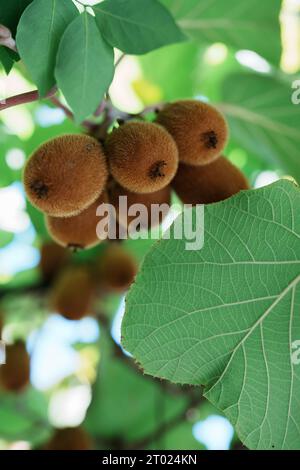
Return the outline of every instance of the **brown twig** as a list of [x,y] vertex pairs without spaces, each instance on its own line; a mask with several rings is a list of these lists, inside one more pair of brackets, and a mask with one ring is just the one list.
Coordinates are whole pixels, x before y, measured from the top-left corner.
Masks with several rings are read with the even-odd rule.
[[55,95],[50,97],[51,102],[57,107],[64,111],[64,112],[68,118],[69,118],[72,120],[74,119],[74,115],[73,114],[70,110],[71,109],[67,108]]
[[144,116],[152,112],[155,113],[157,113],[163,108],[164,104],[165,103],[157,103],[155,104],[144,108],[144,110],[140,113],[139,114],[140,116]]
[[97,108],[94,114],[95,117],[99,117],[104,111],[106,107],[106,102],[104,99]]
[[[0,104],[0,111],[16,106],[29,103],[32,102],[38,101],[40,99],[39,95],[38,90],[33,90],[35,91],[32,91],[13,96],[6,99],[2,102]],[[50,98],[54,96],[57,90],[56,86],[44,97],[46,98]]]

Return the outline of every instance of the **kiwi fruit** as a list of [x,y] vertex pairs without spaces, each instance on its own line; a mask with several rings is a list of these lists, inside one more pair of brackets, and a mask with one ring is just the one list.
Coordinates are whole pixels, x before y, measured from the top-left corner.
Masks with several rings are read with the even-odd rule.
[[29,384],[30,376],[30,358],[25,345],[23,341],[18,341],[11,345],[6,345],[6,363],[0,366],[0,387],[5,390],[11,392],[18,392],[23,391],[25,387]]
[[48,215],[56,217],[68,217],[76,215],[94,202],[102,192],[105,186],[108,174],[106,159],[101,146],[96,139],[89,136],[76,134],[77,135],[66,135],[55,138],[45,143],[38,148],[29,159],[25,167],[23,180],[27,197],[35,207]]
[[[113,182],[108,189],[109,201],[115,208],[118,221],[123,227],[127,228],[131,222],[136,216],[132,216],[128,215],[128,212],[123,214],[121,210],[119,214],[119,198],[123,196],[127,196],[127,206],[128,210],[133,204],[142,204],[147,208],[148,218],[145,224],[140,227],[142,229],[149,229],[162,222],[168,213],[171,201],[171,190],[170,186],[167,186],[158,191],[146,194],[137,194],[123,188],[117,183]],[[157,221],[151,219],[151,206],[154,205],[161,205],[165,204],[169,208],[163,206]],[[137,216],[139,215],[137,211]]]
[[87,266],[70,266],[60,273],[53,287],[50,298],[50,307],[56,312],[70,320],[79,320],[91,313],[95,292],[93,281]]
[[68,450],[72,451],[79,450],[92,450],[92,441],[90,437],[85,430],[81,427],[77,427],[75,428],[67,428],[59,429],[55,430],[54,434],[45,446],[45,450]]
[[46,216],[45,219],[48,231],[52,238],[60,245],[74,250],[94,247],[102,241],[107,238],[107,234],[103,232],[100,237],[96,230],[97,226],[101,219],[96,213],[98,206],[109,201],[108,200],[105,191],[93,204],[79,214],[72,217],[65,218]]
[[39,267],[42,277],[45,281],[49,281],[54,278],[59,271],[65,266],[68,261],[69,257],[69,253],[67,250],[56,243],[51,241],[43,243],[40,249],[40,258]]
[[105,141],[105,148],[108,158],[111,173],[115,180],[123,187],[132,192],[139,193],[149,193],[157,191],[168,185],[175,175],[178,167],[178,151],[175,142],[168,132],[162,127],[154,123],[138,121],[129,121],[119,127],[114,129]]
[[173,137],[177,145],[179,152],[179,158],[180,162],[192,165],[205,165],[210,163],[219,157],[224,149],[228,138],[228,127],[224,117],[216,108],[206,103],[195,100],[183,100],[166,105],[157,115],[156,122],[163,126]]
[[184,204],[208,204],[218,202],[227,199],[242,190],[249,189],[249,184],[243,173],[228,160],[224,157],[221,157],[209,165],[195,167],[190,165],[180,164],[177,174],[172,183],[173,188]]
[[97,260],[96,267],[96,272],[99,286],[104,290],[114,292],[121,292],[128,289],[136,276],[138,268],[136,261],[131,254],[124,249],[119,243],[111,243],[107,248],[103,255]]

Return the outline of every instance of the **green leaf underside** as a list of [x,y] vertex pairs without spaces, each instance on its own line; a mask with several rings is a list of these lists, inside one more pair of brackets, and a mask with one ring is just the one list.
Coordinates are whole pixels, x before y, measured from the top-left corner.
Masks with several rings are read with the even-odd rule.
[[41,96],[45,96],[55,84],[54,71],[57,51],[61,37],[68,25],[78,13],[74,4],[68,0],[34,0],[27,8],[23,14],[20,21],[17,32],[17,46],[21,57],[38,87]]
[[[249,49],[254,51],[261,55],[271,62],[278,64],[280,60],[281,52],[281,42],[279,16],[281,8],[281,0],[266,1],[256,0],[252,0],[248,2],[243,2],[239,0],[212,0],[204,2],[199,2],[199,0],[179,0],[175,2],[172,0],[163,0],[163,2],[171,11],[184,31],[185,31],[194,38],[206,43],[222,42],[238,50],[245,49]],[[264,32],[265,36],[264,41],[258,31]]]
[[230,76],[224,81],[222,94],[224,102],[221,106],[221,110],[225,113],[230,125],[231,134],[242,147],[263,157],[269,162],[276,164],[300,183],[300,158],[299,154],[300,140],[300,117],[299,108],[292,103],[290,86],[273,78],[254,74],[235,74]]
[[167,9],[156,0],[107,0],[93,7],[99,27],[106,40],[113,46],[129,54],[143,54],[160,47],[173,43],[185,40],[185,36],[178,27]]
[[127,299],[127,308],[122,327],[123,345],[141,365],[146,373],[180,383],[205,385],[206,397],[231,420],[244,444],[251,449],[300,449],[300,366],[292,363],[292,343],[300,338],[300,220],[299,216],[300,190],[290,182],[283,180],[263,189],[242,192],[229,200],[205,207],[205,244],[201,251],[185,251],[185,240],[163,240],[156,244],[146,257],[140,274]]
[[94,17],[86,12],[82,14],[71,23],[63,36],[58,53],[56,71],[56,76],[58,84],[75,114],[75,118],[79,122],[94,112],[101,101],[112,80],[114,72],[114,55],[112,47],[109,46],[102,37],[97,27]]

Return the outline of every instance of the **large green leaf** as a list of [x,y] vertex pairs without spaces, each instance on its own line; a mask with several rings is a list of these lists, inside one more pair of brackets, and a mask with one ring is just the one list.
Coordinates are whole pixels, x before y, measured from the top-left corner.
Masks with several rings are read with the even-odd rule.
[[112,80],[114,72],[114,56],[112,47],[108,45],[102,37],[98,29],[94,18],[86,12],[84,12],[70,24],[63,36],[58,52],[56,72],[56,76],[58,84],[75,114],[76,120],[79,122],[94,112],[101,101]]
[[[78,12],[74,4],[69,0],[34,0],[28,7],[23,14],[19,23],[17,33],[17,46],[21,57],[38,87],[40,95],[44,96],[55,84],[54,72],[56,56],[61,37],[69,23],[71,22]],[[75,56],[76,48],[71,52]]]
[[240,1],[240,0],[209,0],[204,1],[194,0],[163,0],[163,2],[172,12],[182,28],[193,37],[202,42],[208,43],[223,42],[236,49],[250,49],[265,57],[269,61],[278,64],[280,59],[281,49],[281,39],[280,32],[279,15],[281,7],[281,0],[269,0],[265,1],[257,0]]
[[289,85],[272,77],[254,74],[236,74],[227,77],[223,85],[223,102],[219,107],[226,115],[229,121],[232,137],[244,148],[262,157],[294,177],[300,184],[300,156],[299,152],[300,142],[300,115],[298,107],[291,102],[291,89]]
[[103,35],[111,45],[129,54],[143,54],[160,47],[173,43],[185,40],[185,36],[178,27],[167,9],[156,0],[107,0],[93,7],[95,13],[97,22]]
[[293,363],[292,348],[293,342],[300,339],[300,317],[298,313],[300,302],[300,189],[290,182],[282,180],[266,188],[243,192],[228,200],[205,207],[205,246],[199,251],[185,251],[186,240],[161,240],[147,256],[141,271],[127,299],[127,308],[122,328],[124,348],[131,352],[146,373],[176,382],[205,386],[205,396],[232,421],[239,436],[246,446],[253,449],[300,449],[300,366]]

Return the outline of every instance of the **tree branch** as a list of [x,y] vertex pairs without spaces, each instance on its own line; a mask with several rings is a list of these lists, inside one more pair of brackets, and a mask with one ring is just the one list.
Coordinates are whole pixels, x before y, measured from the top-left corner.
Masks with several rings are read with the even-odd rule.
[[[32,102],[38,101],[40,99],[39,95],[38,90],[33,90],[35,91],[32,91],[13,96],[6,99],[2,102],[0,104],[0,111],[16,106],[29,103]],[[57,90],[56,86],[44,97],[46,98],[50,98],[54,96]]]

